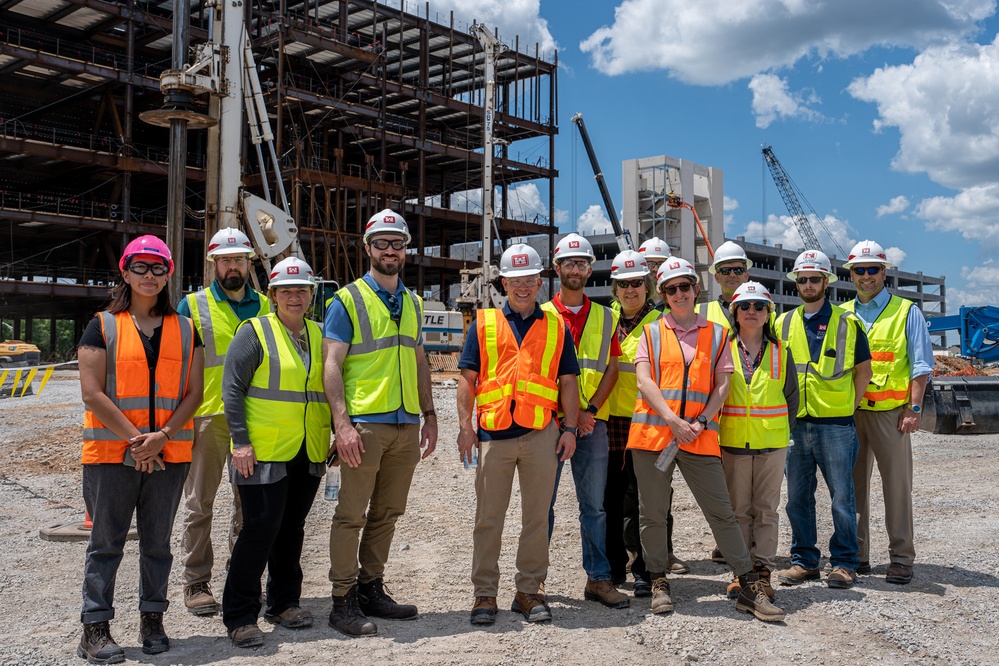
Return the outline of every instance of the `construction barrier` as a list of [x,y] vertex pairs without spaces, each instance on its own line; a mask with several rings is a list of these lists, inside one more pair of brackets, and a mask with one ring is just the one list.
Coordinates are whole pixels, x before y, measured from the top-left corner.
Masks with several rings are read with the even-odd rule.
[[[0,398],[20,398],[26,395],[37,395],[41,393],[51,377],[56,367],[76,365],[76,361],[63,363],[28,367],[0,369]],[[32,382],[40,371],[44,371],[39,385],[36,389],[32,389]]]

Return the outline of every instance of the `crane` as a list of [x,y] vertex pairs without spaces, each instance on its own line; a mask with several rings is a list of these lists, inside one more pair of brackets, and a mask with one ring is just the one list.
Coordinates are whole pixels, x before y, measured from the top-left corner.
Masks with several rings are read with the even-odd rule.
[[596,155],[592,145],[581,113],[577,113],[572,116],[571,121],[576,124],[578,129],[594,173],[594,178],[597,182],[604,205],[616,237],[619,250],[634,250],[630,232],[623,230],[617,214]]

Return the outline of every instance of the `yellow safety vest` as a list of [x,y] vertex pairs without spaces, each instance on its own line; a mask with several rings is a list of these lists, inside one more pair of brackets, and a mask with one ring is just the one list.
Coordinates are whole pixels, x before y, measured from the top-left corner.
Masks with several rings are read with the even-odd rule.
[[[580,342],[577,348],[577,358],[580,369],[578,385],[580,397],[580,409],[586,409],[607,370],[610,360],[612,336],[616,335],[617,324],[620,315],[612,310],[591,301],[589,312],[580,337]],[[609,399],[600,408],[594,417],[605,421],[610,413]],[[557,308],[551,301],[541,305],[543,310],[558,314]]]
[[637,380],[634,361],[639,343],[646,325],[654,322],[664,315],[659,311],[653,308],[642,320],[620,343],[622,353],[618,360],[619,375],[617,380],[608,400],[611,416],[631,418],[635,412],[635,406],[638,395]]
[[[234,334],[241,322],[228,304],[217,300],[209,288],[187,295],[186,298],[193,322],[203,342],[205,358],[204,369],[204,393],[203,400],[194,417],[206,417],[224,413],[222,397],[222,379],[225,356]],[[266,315],[270,312],[269,301],[263,294],[258,294],[260,307],[256,316]]]
[[803,318],[803,305],[781,315],[777,321],[781,340],[787,343],[795,360],[800,394],[798,417],[808,416],[823,418],[846,417],[853,415],[856,403],[853,375],[856,341],[859,328],[861,324],[855,315],[836,305],[831,305],[832,312],[824,338],[818,363],[812,363]]
[[[907,404],[910,398],[911,364],[907,351],[906,324],[912,301],[896,296],[890,296],[890,300],[867,332],[872,358],[871,363],[873,375],[859,408],[868,411],[888,411]],[[852,300],[842,306],[845,310],[855,312],[856,300]]]
[[264,352],[264,357],[254,374],[247,391],[245,403],[248,434],[258,462],[280,462],[292,460],[305,440],[309,460],[316,463],[325,461],[329,451],[332,417],[323,386],[322,331],[318,324],[310,320],[305,321],[310,354],[310,368],[306,368],[287,330],[274,313],[246,321],[253,327]]
[[773,449],[787,446],[790,438],[787,402],[783,392],[787,370],[787,350],[782,343],[764,342],[766,348],[759,366],[753,373],[751,381],[747,384],[737,339],[731,341],[735,370],[732,375],[729,393],[721,411],[720,428],[720,443],[722,447],[758,449]]
[[353,325],[353,333],[349,350],[343,364],[343,379],[347,411],[350,417],[394,412],[402,406],[408,414],[420,415],[417,373],[416,348],[421,337],[423,321],[423,300],[407,288],[403,290],[400,322],[393,321],[389,309],[377,294],[362,278],[340,289],[337,294],[347,310]]
[[728,333],[732,328],[732,314],[727,310],[716,299],[708,302],[701,303],[696,306],[696,312],[707,319],[708,321],[722,325]]

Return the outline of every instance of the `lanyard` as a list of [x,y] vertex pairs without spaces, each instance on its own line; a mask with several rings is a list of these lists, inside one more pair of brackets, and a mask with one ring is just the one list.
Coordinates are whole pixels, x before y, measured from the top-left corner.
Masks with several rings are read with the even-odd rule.
[[751,371],[755,371],[758,367],[762,360],[767,341],[764,339],[756,356],[755,360],[749,359],[751,358],[740,337],[738,347]]

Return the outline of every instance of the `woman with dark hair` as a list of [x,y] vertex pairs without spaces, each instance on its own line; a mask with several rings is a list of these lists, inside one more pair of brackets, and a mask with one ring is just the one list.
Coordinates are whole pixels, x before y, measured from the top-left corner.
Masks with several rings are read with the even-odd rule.
[[140,571],[139,591],[140,637],[144,654],[157,654],[170,649],[161,616],[167,608],[167,586],[172,560],[169,540],[190,462],[193,439],[192,416],[202,400],[203,352],[191,319],[177,315],[171,304],[167,281],[174,268],[169,248],[157,237],[143,236],[129,243],[119,264],[123,280],[112,289],[109,308],[95,316],[82,336],[78,353],[82,397],[85,404],[83,443],[83,491],[85,504],[93,524],[84,564],[82,624],[85,630],[76,654],[94,665],[124,662],[124,652],[110,635],[109,622],[114,616],[114,585],[134,512],[139,535]]

